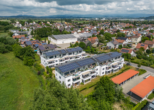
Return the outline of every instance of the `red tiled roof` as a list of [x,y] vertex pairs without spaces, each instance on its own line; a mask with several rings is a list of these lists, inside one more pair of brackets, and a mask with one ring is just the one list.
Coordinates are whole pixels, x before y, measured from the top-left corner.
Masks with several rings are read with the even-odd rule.
[[120,84],[133,76],[139,73],[139,71],[131,70],[131,69],[127,71],[111,79],[115,84]]
[[126,40],[116,39],[115,39],[117,42],[122,43]]
[[95,43],[98,38],[96,37],[93,37],[86,39],[92,43]]
[[25,35],[17,35],[12,37],[15,38],[13,39],[18,38],[25,37]]
[[[130,55],[133,50],[132,49],[122,48],[121,51],[120,52],[123,53],[130,53]],[[126,52],[122,51],[124,49],[125,50],[129,50],[129,52]]]
[[152,76],[150,76],[144,80],[140,83],[130,90],[132,92],[142,98],[144,98],[148,93],[154,89],[154,77]]
[[149,45],[153,45],[154,43],[153,41],[147,40],[143,43]]
[[[136,48],[139,49],[142,47],[146,50],[148,46],[147,44],[139,43],[137,44]],[[143,45],[143,46],[142,45]]]

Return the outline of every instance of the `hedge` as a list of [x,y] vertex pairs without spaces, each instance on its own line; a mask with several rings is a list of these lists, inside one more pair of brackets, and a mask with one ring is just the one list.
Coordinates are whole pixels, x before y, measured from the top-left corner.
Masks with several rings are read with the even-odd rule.
[[139,75],[141,75],[147,72],[147,71],[143,69],[139,69]]
[[134,110],[140,110],[145,107],[148,102],[149,101],[145,100],[140,103],[140,105]]
[[153,99],[154,97],[154,92],[152,92],[148,97],[148,99]]

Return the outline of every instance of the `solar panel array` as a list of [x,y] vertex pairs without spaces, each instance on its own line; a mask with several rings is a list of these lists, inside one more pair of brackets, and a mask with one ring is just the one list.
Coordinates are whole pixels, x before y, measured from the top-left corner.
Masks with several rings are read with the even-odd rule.
[[75,62],[62,66],[58,67],[60,71],[64,73],[65,72],[67,72],[75,69],[81,67]]
[[128,53],[129,51],[130,50],[123,49],[120,51]]
[[[63,50],[54,51],[45,53],[46,56],[50,56],[62,54],[71,53],[83,50],[82,48],[78,47],[76,48],[74,48]],[[43,47],[40,48],[43,49]]]
[[52,35],[52,37],[54,37],[56,39],[63,39],[76,38],[73,34],[66,34],[62,35]]
[[144,46],[144,44],[141,44],[141,46]]
[[109,55],[113,58],[114,58],[122,55],[120,54],[122,53],[114,52]]
[[119,37],[117,39],[124,40],[128,39],[124,37]]
[[51,51],[53,52],[49,52],[45,53],[46,56],[50,56],[62,54],[58,51]]
[[96,61],[94,59],[90,58],[86,59],[80,61],[77,61],[77,63],[81,66],[89,65],[95,63]]
[[28,45],[32,45],[31,41],[26,41],[27,46]]
[[103,62],[112,58],[108,55],[106,53],[104,56],[104,54],[101,56],[96,57],[97,61],[99,62]]
[[77,61],[73,61],[75,62],[68,63],[64,65],[57,66],[57,69],[58,67],[60,71],[64,73],[65,72],[67,72],[81,67],[95,63],[96,63],[96,59],[98,62],[103,62],[107,60],[109,60],[113,58],[121,55],[121,53],[116,52],[112,52],[114,53],[106,54],[98,55],[98,56],[91,58],[84,59]]

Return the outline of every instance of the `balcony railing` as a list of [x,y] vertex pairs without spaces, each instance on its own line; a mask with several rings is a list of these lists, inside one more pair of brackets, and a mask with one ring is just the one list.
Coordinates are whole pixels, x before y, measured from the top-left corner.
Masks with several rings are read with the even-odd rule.
[[120,66],[117,65],[113,65],[112,68],[116,68]]
[[86,78],[90,76],[90,74],[86,74],[88,75],[82,75],[83,78]]
[[48,62],[48,64],[51,64],[55,62],[53,60],[52,62]]
[[80,77],[76,77],[78,78],[73,78],[73,80],[74,82],[80,80]]

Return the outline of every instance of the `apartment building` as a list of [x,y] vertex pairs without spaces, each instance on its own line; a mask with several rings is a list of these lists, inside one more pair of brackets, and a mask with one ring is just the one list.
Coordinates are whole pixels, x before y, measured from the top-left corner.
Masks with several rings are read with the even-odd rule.
[[60,81],[60,83],[64,83],[66,86],[66,87],[70,88],[72,86],[76,86],[80,84],[80,83],[84,83],[84,84],[89,82],[94,78],[97,76],[102,76],[108,74],[113,73],[122,68],[124,63],[124,58],[120,57],[123,55],[121,53],[115,52],[111,52],[113,53],[103,54],[97,55],[90,58],[86,58],[79,60],[71,62],[66,64],[60,65],[55,68],[55,76],[58,81]]
[[52,67],[62,64],[67,63],[74,60],[77,60],[87,57],[87,55],[83,50],[82,48],[78,47],[74,48],[72,48],[61,50],[54,51],[48,52],[41,53],[43,54],[39,57],[41,57],[41,64],[46,67],[46,66],[51,67]]

